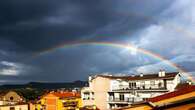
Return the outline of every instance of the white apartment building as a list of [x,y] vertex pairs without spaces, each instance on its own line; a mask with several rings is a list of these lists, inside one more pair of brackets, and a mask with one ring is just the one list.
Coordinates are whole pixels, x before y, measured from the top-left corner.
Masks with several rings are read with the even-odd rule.
[[81,94],[84,106],[91,106],[96,105],[99,109],[104,110],[114,109],[115,108],[127,106],[137,102],[143,101],[148,98],[154,97],[160,95],[164,93],[173,91],[180,82],[181,81],[179,72],[166,73],[165,71],[160,71],[159,73],[155,74],[144,74],[128,76],[122,76],[104,75],[100,75],[90,76],[89,79],[89,87],[86,87],[81,90]]

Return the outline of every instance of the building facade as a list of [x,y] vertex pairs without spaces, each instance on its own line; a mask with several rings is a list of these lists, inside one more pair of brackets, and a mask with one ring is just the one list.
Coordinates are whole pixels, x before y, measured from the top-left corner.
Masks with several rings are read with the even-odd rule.
[[87,89],[86,87],[81,90],[81,94],[83,103],[84,106],[95,105],[102,110],[114,109],[115,108],[127,106],[137,102],[143,101],[149,98],[157,96],[165,93],[168,92],[174,91],[176,87],[180,82],[180,74],[179,72],[167,73],[164,71],[160,71],[159,73],[155,74],[144,74],[128,76],[120,76],[106,75],[102,75],[90,76],[89,79],[89,86]]
[[179,88],[179,89],[172,92],[166,93],[162,95],[148,99],[144,102],[141,102],[137,104],[133,104],[132,106],[115,109],[118,110],[182,110],[195,110],[195,86],[193,85],[185,85],[185,87]]
[[22,104],[18,104],[10,105],[0,105],[0,110],[29,110],[29,105],[26,103]]
[[16,92],[14,91],[1,91],[0,94],[0,110],[29,110],[29,107],[27,102],[26,104],[24,97]]
[[52,92],[45,95],[44,95],[38,103],[34,105],[35,110],[75,110],[79,109],[82,105],[81,104],[81,98],[80,93],[76,92],[66,92],[60,91],[62,92]]
[[13,91],[1,91],[0,94],[0,105],[11,105],[23,102],[25,102],[25,98],[24,100],[23,96],[19,95],[17,92]]
[[107,108],[108,92],[110,89],[110,85],[111,83],[109,78],[102,77],[96,76],[92,77],[89,77],[89,87],[86,87],[81,90],[81,93],[83,106],[96,106],[101,110],[105,110],[103,109]]

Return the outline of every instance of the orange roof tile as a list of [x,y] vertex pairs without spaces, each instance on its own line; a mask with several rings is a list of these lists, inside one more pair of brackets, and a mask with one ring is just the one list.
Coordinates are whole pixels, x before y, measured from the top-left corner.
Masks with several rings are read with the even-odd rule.
[[81,97],[80,93],[76,92],[53,92],[55,93],[50,93],[60,98],[64,98],[77,97]]

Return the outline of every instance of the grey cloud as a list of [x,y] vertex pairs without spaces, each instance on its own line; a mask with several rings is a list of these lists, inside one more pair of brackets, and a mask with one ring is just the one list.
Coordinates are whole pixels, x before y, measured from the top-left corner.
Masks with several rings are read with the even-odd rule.
[[[191,23],[186,23],[187,18],[184,16],[186,15],[185,6],[181,6],[182,11],[182,15],[176,13],[177,7],[176,0],[166,0],[162,1],[156,0],[146,0],[142,1],[136,0],[100,0],[96,1],[90,0],[83,1],[79,0],[74,1],[70,0],[60,0],[57,2],[53,0],[42,1],[38,0],[11,0],[7,1],[0,1],[1,16],[0,17],[0,61],[5,61],[20,65],[24,70],[21,75],[10,76],[2,75],[0,79],[8,81],[12,80],[17,82],[40,81],[70,81],[80,79],[85,80],[90,73],[109,72],[117,73],[124,72],[129,72],[129,68],[134,68],[146,65],[160,63],[152,58],[141,53],[133,52],[119,48],[87,45],[73,48],[57,49],[47,54],[35,57],[33,55],[43,50],[47,50],[61,44],[77,41],[103,41],[126,43],[132,43],[141,48],[143,48],[162,55],[170,59],[171,59],[175,56],[179,56],[183,54],[194,54],[192,50],[194,49],[193,40],[190,38],[181,37],[187,35],[183,33],[180,33],[169,25],[168,24],[177,22],[181,26],[189,30],[193,30]],[[194,11],[192,7],[186,10]],[[171,69],[166,65],[162,65],[169,69]],[[189,44],[184,46],[187,42]]]
[[0,75],[16,76],[20,75],[24,75],[26,71],[30,71],[31,67],[23,64],[12,62],[5,61],[1,61],[0,64]]
[[173,66],[168,64],[164,61],[158,63],[148,64],[150,65],[139,66],[132,68],[129,69],[129,72],[134,73],[151,73],[158,72],[158,71],[163,69],[168,72],[177,71],[182,71],[180,69],[187,71],[188,72],[192,74],[194,76],[193,72],[195,71],[193,67],[194,64],[195,66],[195,55],[179,55],[181,56],[176,56],[176,57],[168,61],[174,64],[180,65],[179,66],[180,70],[179,68],[178,70],[178,68],[174,67]]
[[[152,24],[141,30],[139,31],[141,32],[136,35],[140,37],[138,38],[140,39],[135,39],[135,43],[138,47],[146,49],[150,51],[158,54],[166,58],[171,62],[176,64],[180,67],[187,71],[195,71],[192,67],[193,64],[194,66],[194,43],[194,32],[193,34],[194,27],[192,18],[193,19],[194,18],[192,13],[190,13],[195,11],[194,4],[195,2],[191,0],[178,0],[180,1],[175,1],[171,6],[160,14],[160,17],[157,24]],[[130,68],[131,73],[132,72],[146,72],[146,73],[160,70],[161,69],[165,69],[169,71],[179,71],[176,69],[172,69],[174,68],[162,61],[159,61],[159,62],[142,66],[139,66],[135,68]]]
[[[131,1],[107,0],[109,1],[101,0],[96,2],[89,0],[82,2],[79,0],[75,1],[67,0],[61,0],[57,2],[53,0],[43,1],[36,0],[34,1],[30,0],[26,0],[18,1],[13,0],[11,1],[1,1],[2,9],[2,15],[0,25],[0,34],[3,38],[8,39],[15,42],[19,45],[27,50],[39,51],[43,49],[46,49],[65,42],[74,41],[80,39],[96,39],[106,40],[104,39],[112,40],[113,38],[118,39],[119,35],[121,37],[126,35],[127,31],[133,32],[140,27],[144,26],[153,20],[144,16],[152,16],[158,13],[154,11],[162,11],[169,2],[169,0],[167,0],[162,3],[155,2],[155,0],[150,0],[145,2]],[[149,1],[155,6],[162,6],[160,7],[148,8],[149,4],[148,3]],[[141,12],[145,12],[144,14]]]

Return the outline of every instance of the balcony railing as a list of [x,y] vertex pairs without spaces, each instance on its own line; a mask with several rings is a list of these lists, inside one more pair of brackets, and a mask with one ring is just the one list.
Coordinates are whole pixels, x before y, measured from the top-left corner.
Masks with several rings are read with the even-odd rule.
[[121,103],[124,102],[129,103],[133,103],[141,101],[143,101],[143,99],[142,98],[138,98],[134,97],[136,98],[126,98],[122,99],[118,98],[109,98],[109,102],[117,102]]
[[94,100],[94,98],[86,97],[84,97],[83,100]]
[[167,88],[163,86],[160,86],[160,87],[156,85],[150,86],[152,85],[146,85],[142,86],[132,87],[131,88],[128,86],[119,86],[119,88],[113,88],[112,92],[113,91],[124,90],[167,90]]

